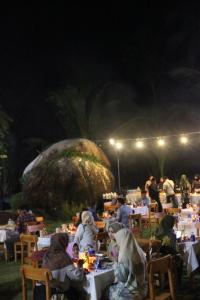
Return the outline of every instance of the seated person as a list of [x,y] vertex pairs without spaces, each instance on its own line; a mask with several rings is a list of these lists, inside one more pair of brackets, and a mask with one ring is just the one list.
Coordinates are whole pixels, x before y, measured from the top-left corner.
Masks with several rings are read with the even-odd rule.
[[130,207],[125,204],[125,199],[123,198],[118,198],[118,203],[119,207],[117,211],[116,221],[120,222],[121,223],[126,227],[130,226],[129,225],[129,215],[133,213],[133,211]]
[[148,206],[149,208],[150,200],[148,196],[147,198],[147,192],[146,190],[142,190],[141,193],[141,198],[137,201],[136,202],[136,206]]
[[[52,288],[52,294],[56,294],[59,291],[66,293],[68,299],[86,299],[84,296],[85,293],[83,287],[83,282],[85,278],[84,271],[82,267],[83,261],[78,262],[77,267],[74,266],[70,257],[66,252],[66,248],[68,244],[68,237],[67,233],[58,233],[53,235],[51,239],[51,244],[49,249],[46,253],[43,258],[42,267],[50,270],[52,274],[53,279],[51,284]],[[45,288],[42,284],[35,287],[34,294],[34,300],[38,300],[39,299],[43,300],[45,296]]]
[[29,211],[28,207],[24,205],[20,207],[19,206],[18,212],[19,210],[19,215],[16,222],[17,226],[17,229],[19,233],[25,233],[26,231],[26,225],[24,225],[28,222],[36,222],[35,216],[31,213]]
[[[171,254],[175,254],[176,252],[177,247],[176,242],[176,236],[174,232],[173,228],[175,224],[175,217],[171,215],[165,215],[161,221],[158,228],[155,233],[155,238],[161,240],[164,252],[166,251],[170,253]],[[161,250],[162,252],[162,249]]]
[[164,256],[168,254],[169,254],[173,255],[175,268],[174,270],[177,283],[178,284],[180,284],[183,268],[183,261],[180,255],[177,250],[177,246],[176,235],[174,232],[173,228],[175,223],[175,217],[171,215],[165,215],[161,221],[157,230],[155,234],[156,239],[157,239],[161,240],[162,244],[161,248],[160,249],[160,253]]
[[67,248],[67,252],[72,259],[73,260],[77,260],[79,257],[79,248],[77,244],[73,242],[72,242],[70,243],[69,243]]
[[80,251],[82,252],[86,250],[95,249],[96,247],[95,239],[95,235],[98,233],[98,229],[95,224],[94,221],[94,219],[90,211],[83,211],[82,214],[81,219],[82,217],[82,222],[78,227],[75,236],[74,241],[78,246]]
[[144,253],[137,243],[132,233],[129,229],[125,228],[118,231],[115,235],[116,242],[119,248],[119,252],[118,261],[115,268],[115,282],[109,287],[106,299],[113,300],[125,300],[129,299],[133,300],[140,299],[144,299],[147,293],[147,287],[145,275],[146,273],[146,258]]
[[26,233],[26,223],[28,222],[32,222],[36,221],[36,220],[33,214],[29,213],[28,210],[27,206],[26,206],[22,205],[24,206],[19,207],[18,211],[19,213],[19,215],[16,221],[16,230],[15,234],[10,235],[10,236],[5,242],[7,250],[9,260],[12,260],[14,257],[14,243],[18,241],[19,241],[21,232],[22,233]]
[[108,255],[112,260],[117,261],[118,257],[119,249],[117,244],[115,238],[114,234],[118,232],[120,229],[124,228],[123,224],[121,223],[116,222],[111,224],[110,224],[108,228],[108,233],[110,240],[110,242],[108,246]]

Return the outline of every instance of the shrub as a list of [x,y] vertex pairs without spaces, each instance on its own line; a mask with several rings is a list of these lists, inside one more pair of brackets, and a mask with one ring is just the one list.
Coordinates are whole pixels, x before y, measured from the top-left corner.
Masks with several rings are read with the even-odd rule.
[[26,205],[25,201],[23,200],[22,193],[20,192],[18,193],[17,193],[13,195],[12,194],[11,201],[11,206],[12,210],[16,211],[18,208],[19,207],[22,205]]

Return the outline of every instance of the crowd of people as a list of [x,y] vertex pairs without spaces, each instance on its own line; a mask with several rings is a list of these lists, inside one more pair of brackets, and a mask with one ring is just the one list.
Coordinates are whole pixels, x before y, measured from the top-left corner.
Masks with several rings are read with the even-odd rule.
[[200,191],[200,177],[199,175],[195,175],[191,185],[189,181],[189,180],[185,174],[182,174],[179,183],[176,187],[174,181],[166,176],[161,177],[159,183],[156,182],[156,178],[154,176],[150,176],[146,182],[145,185],[144,189],[144,193],[147,192],[151,200],[157,202],[158,206],[158,211],[161,212],[162,210],[162,205],[160,199],[160,195],[159,197],[160,192],[165,192],[166,194],[166,202],[168,203],[172,203],[172,207],[178,207],[178,202],[176,196],[176,190],[180,191],[181,195],[182,208],[186,208],[187,204],[189,203],[189,199],[190,195],[191,192]]

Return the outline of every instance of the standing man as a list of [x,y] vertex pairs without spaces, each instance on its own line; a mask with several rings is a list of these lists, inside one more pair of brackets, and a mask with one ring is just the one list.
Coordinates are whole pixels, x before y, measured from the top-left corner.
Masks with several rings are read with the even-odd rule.
[[117,209],[117,213],[116,220],[121,223],[126,227],[130,226],[129,225],[129,215],[133,213],[132,209],[128,206],[125,203],[125,202],[124,198],[119,197],[117,200],[117,202],[119,206],[118,211]]
[[163,186],[163,190],[166,194],[167,203],[172,203],[172,207],[177,208],[178,208],[178,205],[177,200],[175,194],[174,188],[174,184],[173,180],[171,180],[166,176],[164,176],[163,179],[164,181]]

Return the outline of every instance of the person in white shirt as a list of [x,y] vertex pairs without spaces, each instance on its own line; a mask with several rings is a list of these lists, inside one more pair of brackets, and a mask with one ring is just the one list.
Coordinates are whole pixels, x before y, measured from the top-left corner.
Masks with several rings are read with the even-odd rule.
[[166,176],[163,177],[164,181],[163,186],[163,190],[166,194],[167,203],[172,203],[172,207],[177,208],[178,206],[177,197],[176,199],[174,188],[174,184],[173,180],[171,180]]

